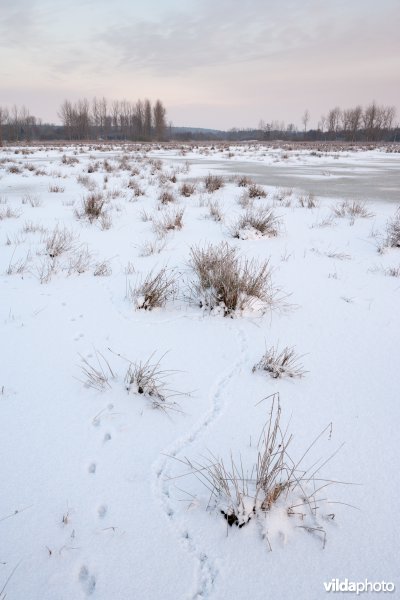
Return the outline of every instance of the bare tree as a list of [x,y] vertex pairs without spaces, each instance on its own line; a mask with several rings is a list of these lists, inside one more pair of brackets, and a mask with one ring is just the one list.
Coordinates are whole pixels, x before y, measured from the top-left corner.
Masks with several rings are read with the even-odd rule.
[[388,106],[384,107],[385,106],[381,107],[381,115],[382,129],[387,132],[391,130],[393,127],[394,120],[396,115],[396,108],[393,106]]
[[99,133],[100,129],[100,123],[101,119],[100,114],[100,103],[95,96],[92,101],[92,105],[91,124],[94,130],[94,137],[97,137]]
[[327,119],[327,128],[329,133],[331,137],[335,137],[336,133],[339,131],[341,118],[341,110],[339,107],[335,107],[328,112]]
[[348,111],[348,126],[350,133],[352,142],[357,139],[357,135],[361,125],[362,109],[361,105],[357,105],[356,107]]
[[166,111],[161,101],[157,100],[155,104],[153,109],[154,117],[154,121],[155,135],[157,140],[163,140],[165,136],[166,128]]
[[152,126],[152,109],[150,101],[146,98],[144,105],[144,133],[145,139],[149,140],[151,138]]
[[90,121],[90,110],[89,101],[85,98],[78,100],[75,109],[77,125],[78,133],[77,131],[78,139],[88,139],[89,135]]
[[145,114],[144,105],[143,101],[139,100],[138,100],[136,104],[135,111],[136,122],[137,134],[138,139],[142,139],[144,135],[144,116]]
[[73,136],[73,110],[71,102],[66,99],[61,106],[58,115],[65,129],[68,139],[71,140]]
[[106,138],[108,134],[109,128],[109,118],[107,112],[108,107],[107,102],[107,100],[104,96],[99,102],[100,125],[100,133],[102,138]]
[[9,115],[8,116],[8,111],[7,109],[0,106],[0,148],[3,144],[3,127],[7,124]]
[[117,132],[118,130],[119,122],[120,104],[118,100],[114,100],[111,105],[111,110],[112,126]]
[[370,105],[365,108],[362,118],[363,120],[363,124],[366,136],[368,140],[373,140],[376,134],[375,130],[377,126],[378,110],[377,104],[374,100]]
[[306,134],[307,130],[307,125],[309,121],[310,117],[310,114],[308,109],[306,109],[302,117],[302,123],[304,127],[304,134]]

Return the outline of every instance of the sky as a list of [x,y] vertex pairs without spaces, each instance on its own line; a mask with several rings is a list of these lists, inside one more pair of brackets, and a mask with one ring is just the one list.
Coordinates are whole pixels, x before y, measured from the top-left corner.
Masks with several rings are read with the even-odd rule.
[[206,127],[224,129],[235,127],[256,127],[262,118],[267,123],[276,120],[301,126],[301,118],[307,108],[310,114],[309,127],[316,126],[322,115],[335,106],[346,108],[374,100],[380,104],[395,105],[400,119],[400,0],[145,0],[0,0],[0,106],[26,105],[34,115],[50,122],[59,122],[57,114],[62,101],[94,96],[135,101],[140,98],[161,99],[167,109],[167,120],[177,126]]

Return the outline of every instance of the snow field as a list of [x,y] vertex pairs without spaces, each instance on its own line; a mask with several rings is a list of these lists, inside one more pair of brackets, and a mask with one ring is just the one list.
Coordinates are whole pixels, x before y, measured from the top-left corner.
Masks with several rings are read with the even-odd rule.
[[[61,147],[3,148],[0,154],[0,334],[1,344],[0,399],[2,457],[0,507],[0,590],[10,598],[40,600],[85,598],[214,598],[323,598],[323,581],[339,578],[397,581],[395,510],[400,480],[396,470],[399,373],[399,278],[387,276],[400,265],[399,249],[384,248],[387,222],[395,217],[396,205],[377,201],[366,205],[367,216],[337,215],[341,199],[316,199],[308,209],[304,191],[263,186],[266,196],[248,198],[248,186],[239,187],[237,178],[223,177],[223,186],[209,194],[203,181],[211,169],[196,152],[129,146],[70,146]],[[305,531],[310,517],[289,516],[286,495],[241,528],[229,526],[220,511],[227,508],[222,497],[209,504],[210,492],[184,461],[204,464],[211,456],[241,464],[247,480],[253,480],[258,441],[278,392],[282,409],[281,426],[293,435],[289,454],[297,461],[322,431],[328,428],[304,459],[304,468],[323,463],[334,454],[316,477],[348,483],[327,486],[311,519],[318,530]],[[242,309],[224,317],[224,309],[209,310],[189,298],[193,273],[189,263],[191,249],[228,243],[242,259],[269,260],[272,284],[279,300],[273,308],[251,299]],[[183,394],[169,398],[171,409],[156,410],[150,397],[127,389],[125,377],[130,365],[149,360],[167,371],[165,386]],[[269,347],[294,347],[306,374],[300,378],[271,378],[267,372],[252,369]],[[140,285],[148,275],[164,269],[176,279],[177,289],[162,307],[140,311]],[[247,226],[234,238],[231,229],[243,214],[271,209],[279,222],[276,233],[267,237]],[[108,376],[102,390],[87,386],[82,359]],[[92,194],[100,210],[100,216],[85,215],[84,204]],[[182,213],[182,228],[162,227],[177,211]],[[240,154],[258,162],[261,151],[241,146]],[[289,154],[287,161],[317,161],[316,157]],[[195,191],[186,197],[179,192],[183,183],[194,183]],[[359,152],[354,160],[367,164],[371,154]],[[267,169],[277,152],[261,156]],[[54,254],[54,234],[61,245]],[[213,176],[224,172],[214,164]]]

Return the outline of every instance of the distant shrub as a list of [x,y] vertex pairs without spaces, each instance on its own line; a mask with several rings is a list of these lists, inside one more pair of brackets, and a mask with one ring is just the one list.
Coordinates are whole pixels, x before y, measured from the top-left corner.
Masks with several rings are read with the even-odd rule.
[[358,217],[365,218],[370,218],[375,215],[368,210],[365,203],[360,201],[354,200],[352,201],[344,200],[332,207],[332,214],[336,217],[340,218],[349,217],[354,218]]
[[62,157],[62,164],[69,165],[71,166],[76,164],[79,163],[79,159],[77,157],[73,156],[68,156],[64,154]]
[[91,224],[94,220],[99,219],[104,212],[104,208],[105,200],[102,194],[98,193],[92,192],[82,200],[81,209],[75,211],[76,218],[87,218]]
[[112,270],[109,261],[105,260],[100,262],[99,262],[95,265],[93,273],[94,276],[100,277],[104,277],[109,276],[112,274]]
[[65,190],[66,189],[58,185],[52,184],[50,184],[48,190],[49,192],[54,193],[63,193]]
[[159,220],[153,220],[153,229],[159,238],[161,238],[170,231],[182,229],[183,225],[183,220],[184,209],[178,209],[165,211]]
[[21,214],[9,206],[6,206],[8,207],[4,209],[0,209],[0,222],[4,219],[11,218],[19,218]]
[[249,185],[248,190],[248,194],[250,198],[263,198],[267,196],[267,195],[264,189],[260,186],[253,183],[253,184]]
[[16,165],[12,165],[8,167],[7,171],[11,174],[20,174],[22,171],[20,167]]
[[205,177],[204,181],[206,192],[212,193],[223,187],[224,183],[223,177],[219,175],[215,175],[209,174]]
[[293,189],[291,188],[279,188],[275,191],[274,198],[278,201],[282,203],[286,202],[288,202],[288,198],[293,195]]
[[189,197],[195,193],[196,189],[196,188],[195,184],[190,184],[192,183],[185,182],[180,186],[179,191],[180,195],[184,196],[185,197]]
[[298,201],[300,207],[311,209],[318,207],[318,202],[313,193],[307,193],[299,196]]
[[252,184],[253,183],[251,179],[249,177],[245,176],[239,176],[237,182],[238,187],[246,187]]
[[23,204],[28,204],[33,208],[40,207],[42,203],[40,196],[31,194],[26,194],[22,197],[21,202]]
[[276,237],[279,232],[280,219],[274,213],[273,209],[263,207],[256,209],[249,209],[242,215],[238,219],[230,228],[229,230],[232,237],[240,239],[246,239],[249,235],[250,231],[261,237]]
[[133,194],[136,198],[140,196],[145,195],[145,192],[135,180],[131,179],[128,184],[128,188],[132,189],[133,190]]
[[217,222],[222,222],[223,220],[223,214],[219,205],[218,201],[214,200],[210,200],[208,203],[209,217],[213,220]]
[[160,193],[158,200],[163,205],[173,203],[177,200],[176,199],[173,193],[168,190],[165,190]]

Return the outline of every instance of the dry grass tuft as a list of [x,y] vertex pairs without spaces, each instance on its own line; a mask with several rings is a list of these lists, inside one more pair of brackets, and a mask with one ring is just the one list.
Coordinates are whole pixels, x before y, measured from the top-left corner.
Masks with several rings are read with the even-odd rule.
[[21,202],[23,205],[28,204],[32,207],[34,208],[39,207],[42,205],[42,201],[38,195],[26,194],[22,197]]
[[115,375],[109,363],[102,353],[95,351],[96,361],[97,359],[97,365],[95,366],[89,363],[87,359],[80,355],[81,360],[82,362],[81,369],[85,379],[81,380],[86,387],[91,387],[99,391],[102,391],[107,388],[111,388],[109,381],[110,378],[114,379]]
[[165,190],[160,193],[158,199],[160,203],[160,204],[165,205],[176,202],[176,197],[171,191]]
[[253,182],[250,177],[244,176],[239,176],[237,180],[237,183],[238,187],[245,187],[249,186],[253,184]]
[[249,237],[249,233],[253,232],[259,237],[276,237],[279,232],[280,220],[271,208],[260,207],[256,209],[249,209],[242,215],[238,219],[229,229],[229,232],[232,237],[240,239],[246,239]]
[[56,184],[49,184],[48,191],[52,193],[63,193],[65,190],[66,189]]
[[278,188],[274,194],[274,199],[281,203],[286,203],[289,207],[290,205],[289,199],[293,194],[293,189],[291,188]]
[[217,200],[209,200],[208,205],[209,217],[216,222],[223,222],[224,218],[224,217],[219,204]]
[[9,206],[6,206],[8,207],[4,209],[0,209],[0,221],[1,221],[8,218],[18,218],[20,217],[20,213]]
[[309,192],[311,193],[306,193],[299,196],[298,201],[299,206],[301,207],[310,209],[317,208],[319,204],[316,198],[313,193]]
[[268,372],[272,378],[280,378],[284,377],[297,378],[301,377],[307,372],[303,369],[303,365],[299,361],[301,357],[297,355],[294,348],[286,347],[281,350],[273,346],[266,350],[266,351],[258,363],[252,368],[253,372],[260,370]]
[[66,252],[72,250],[75,246],[76,239],[76,235],[71,231],[66,228],[60,229],[57,225],[54,230],[45,238],[45,242],[46,252],[50,258],[55,258]]
[[168,272],[166,268],[162,268],[159,272],[155,273],[152,270],[135,288],[130,290],[130,297],[134,302],[137,309],[151,310],[155,308],[162,307],[170,300],[176,298],[177,288],[177,280],[175,274]]
[[45,257],[44,259],[40,261],[38,265],[36,265],[36,273],[39,280],[41,284],[49,283],[52,277],[57,271],[57,267],[55,259],[49,257]]
[[64,154],[62,157],[62,161],[61,159],[62,164],[72,166],[79,163],[79,159],[77,157],[73,156],[68,156]]
[[194,184],[186,182],[180,186],[179,191],[180,195],[184,196],[185,197],[189,197],[195,193],[196,189],[196,188],[195,184]]
[[209,174],[205,177],[204,182],[205,188],[207,192],[212,193],[224,186],[224,181],[222,176],[218,175],[215,175]]
[[400,206],[394,216],[394,217],[387,222],[386,231],[386,235],[385,246],[390,247],[400,247]]
[[92,256],[88,250],[87,246],[81,246],[70,253],[68,260],[68,264],[67,269],[68,275],[72,275],[74,273],[81,274],[89,270],[91,266]]
[[264,189],[260,186],[253,183],[253,184],[249,185],[248,189],[248,193],[249,197],[253,199],[256,198],[264,198],[268,195],[267,194]]
[[170,398],[179,395],[185,395],[181,393],[166,387],[166,380],[174,371],[161,369],[160,363],[163,357],[158,361],[152,364],[153,354],[144,362],[140,361],[135,363],[130,363],[125,379],[126,388],[128,392],[141,395],[149,401],[152,407],[165,411],[170,410],[179,410],[179,405]]
[[19,174],[23,171],[22,170],[19,166],[15,165],[12,165],[8,167],[7,172],[11,174]]
[[158,239],[162,239],[168,232],[176,230],[181,230],[183,226],[183,216],[185,209],[181,209],[177,208],[178,209],[163,212],[161,218],[157,220],[153,219],[153,231],[157,234]]
[[105,199],[101,193],[92,192],[85,198],[83,198],[80,210],[75,210],[75,215],[78,219],[83,218],[87,218],[91,224],[95,219],[99,219],[104,212]]
[[190,265],[196,278],[190,282],[190,298],[201,306],[212,310],[217,309],[223,312],[224,316],[230,315],[236,311],[255,307],[263,311],[274,306],[276,298],[276,294],[271,283],[271,270],[268,259],[260,263],[237,256],[237,250],[226,243],[222,243],[217,246],[209,245],[204,248],[192,247],[190,255]]
[[394,267],[394,266],[386,268],[384,271],[385,275],[392,277],[400,277],[400,265],[396,267]]
[[288,519],[295,519],[295,526],[317,535],[325,547],[326,531],[320,520],[329,521],[336,516],[332,513],[324,513],[330,509],[330,505],[325,496],[327,486],[336,482],[318,477],[319,471],[330,459],[306,469],[302,467],[305,457],[320,438],[326,433],[331,433],[331,423],[312,441],[299,460],[294,461],[289,454],[289,447],[293,437],[281,424],[281,408],[278,394],[273,394],[270,414],[259,439],[257,460],[245,472],[242,457],[235,462],[231,453],[228,467],[223,460],[213,455],[199,462],[192,461],[187,458],[177,460],[189,470],[184,475],[193,475],[209,492],[208,509],[217,510],[227,522],[227,526],[242,528],[255,519],[271,551],[271,545],[268,535],[275,508],[280,520],[284,513]]
[[128,188],[133,190],[133,195],[136,199],[141,196],[145,195],[145,194],[144,190],[140,187],[139,183],[132,179],[131,179],[128,184]]
[[365,203],[360,201],[354,200],[353,201],[343,200],[336,205],[331,208],[332,213],[335,217],[342,218],[349,217],[353,219],[356,218],[370,218],[374,216],[374,213],[370,212],[367,208]]
[[93,273],[94,276],[104,277],[109,276],[112,274],[112,270],[109,261],[105,260],[100,262],[99,262],[95,265]]
[[98,188],[97,184],[95,180],[90,178],[88,175],[83,175],[81,174],[77,176],[77,182],[81,184],[83,186],[89,191],[93,192]]
[[152,255],[159,254],[164,250],[166,246],[166,242],[165,238],[157,238],[153,240],[147,240],[143,242],[139,248],[139,256],[143,257],[147,257]]

